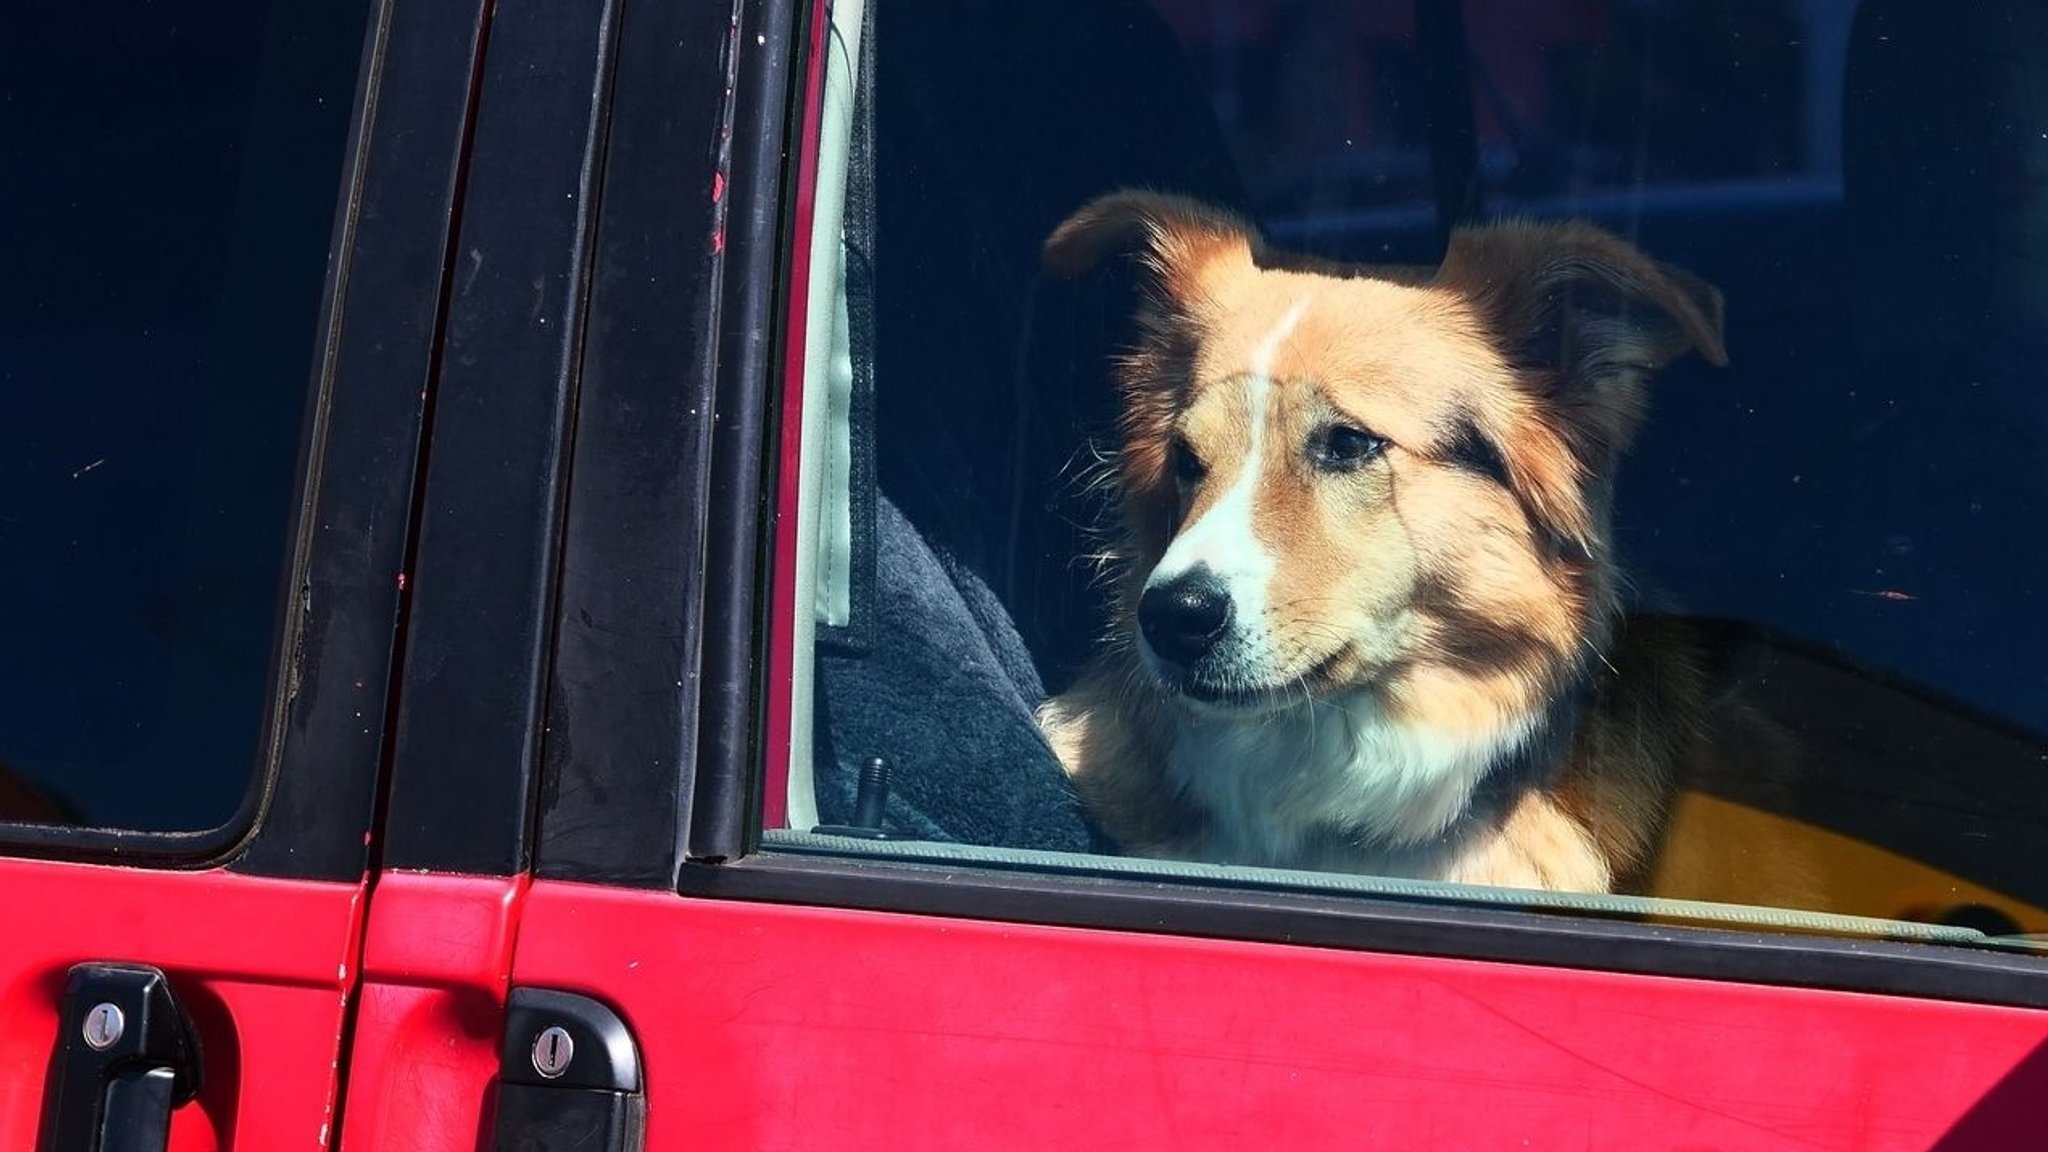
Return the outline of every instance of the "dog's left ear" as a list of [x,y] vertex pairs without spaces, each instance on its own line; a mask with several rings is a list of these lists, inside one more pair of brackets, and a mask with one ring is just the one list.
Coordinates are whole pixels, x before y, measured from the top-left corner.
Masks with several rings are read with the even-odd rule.
[[1693,349],[1715,366],[1726,366],[1722,296],[1713,286],[1683,270],[1650,259],[1628,243],[1597,228],[1576,222],[1561,224],[1505,224],[1455,232],[1434,283],[1462,293],[1496,328],[1511,359],[1560,370],[1567,380],[1619,375],[1639,379]]
[[1080,208],[1054,229],[1044,243],[1042,255],[1046,271],[1069,280],[1084,275],[1113,253],[1134,250],[1139,252],[1158,283],[1169,295],[1182,300],[1195,298],[1206,273],[1224,264],[1251,264],[1262,243],[1252,227],[1225,210],[1180,196],[1143,191],[1126,190],[1103,195]]

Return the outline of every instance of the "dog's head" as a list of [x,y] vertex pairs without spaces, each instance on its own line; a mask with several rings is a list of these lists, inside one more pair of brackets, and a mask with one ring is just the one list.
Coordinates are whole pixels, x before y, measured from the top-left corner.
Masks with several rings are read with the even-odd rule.
[[1048,237],[1044,258],[1055,274],[1078,275],[1115,250],[1137,251],[1150,281],[1136,346],[1119,367],[1125,407],[1119,481],[1133,638],[1151,675],[1200,709],[1255,711],[1361,689],[1436,726],[1488,730],[1525,713],[1596,654],[1614,612],[1607,511],[1613,469],[1642,417],[1649,375],[1690,349],[1723,364],[1720,295],[1711,287],[1586,224],[1508,224],[1457,232],[1437,270],[1332,266],[1272,253],[1249,226],[1220,211],[1174,197],[1124,191],[1086,205]]

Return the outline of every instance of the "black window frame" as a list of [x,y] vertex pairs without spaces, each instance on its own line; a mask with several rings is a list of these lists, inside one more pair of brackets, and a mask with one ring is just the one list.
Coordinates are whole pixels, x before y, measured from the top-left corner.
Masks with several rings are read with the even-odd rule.
[[756,737],[754,637],[762,598],[754,578],[764,556],[758,512],[771,461],[758,448],[770,418],[766,380],[779,350],[779,254],[787,238],[782,146],[789,136],[798,5],[788,0],[739,0],[730,9],[670,2],[633,4],[624,12],[578,401],[552,664],[548,684],[535,875],[673,890],[683,860],[736,856],[746,845],[747,782]]
[[544,687],[554,629],[564,503],[580,378],[622,0],[572,0],[557,4],[499,4],[491,7],[458,223],[445,268],[443,337],[428,403],[429,456],[423,461],[403,644],[380,817],[379,869],[506,876],[529,868],[538,768],[546,736]]
[[[795,231],[797,136],[822,2],[739,0],[729,14],[674,5],[634,5],[625,16],[568,509],[535,861],[535,877],[677,893],[680,899],[741,900],[1326,947],[2048,1008],[2048,965],[2038,957],[1957,947],[1688,927],[1431,902],[1229,888],[1166,879],[1096,878],[775,851],[760,846],[769,600],[786,307]],[[1479,206],[1460,189],[1442,189],[1440,228]],[[1457,35],[1455,2],[1422,27]],[[1471,145],[1453,126],[1439,135],[1446,152]],[[1438,67],[1455,76],[1456,54],[1437,52]]]

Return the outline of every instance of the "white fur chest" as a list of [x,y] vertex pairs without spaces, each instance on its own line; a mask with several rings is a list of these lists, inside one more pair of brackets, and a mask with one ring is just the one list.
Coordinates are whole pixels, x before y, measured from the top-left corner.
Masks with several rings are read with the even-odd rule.
[[1528,722],[1508,724],[1480,741],[1460,741],[1433,730],[1387,717],[1374,697],[1361,692],[1338,700],[1309,701],[1255,717],[1188,716],[1177,734],[1167,765],[1170,778],[1211,816],[1211,837],[1202,858],[1251,865],[1424,875],[1443,870],[1453,846],[1437,839],[1463,812],[1488,768],[1531,734]]

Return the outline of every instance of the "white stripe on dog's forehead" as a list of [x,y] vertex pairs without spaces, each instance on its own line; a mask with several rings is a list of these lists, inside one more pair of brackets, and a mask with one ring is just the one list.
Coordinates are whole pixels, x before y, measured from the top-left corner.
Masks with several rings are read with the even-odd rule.
[[1253,376],[1269,383],[1273,378],[1273,367],[1281,346],[1299,324],[1309,305],[1310,298],[1304,295],[1294,303],[1278,323],[1261,341],[1254,349],[1251,369]]
[[[1233,603],[1239,626],[1257,630],[1262,638],[1269,588],[1278,563],[1256,537],[1254,495],[1264,462],[1266,431],[1274,384],[1272,373],[1280,348],[1297,327],[1310,301],[1305,297],[1297,301],[1255,348],[1249,374],[1245,379],[1247,448],[1228,489],[1199,519],[1176,536],[1147,582],[1149,587],[1163,585],[1198,567],[1206,567],[1221,580]],[[1246,648],[1262,653],[1266,646],[1248,634]]]

